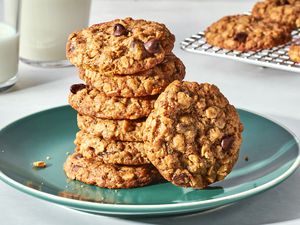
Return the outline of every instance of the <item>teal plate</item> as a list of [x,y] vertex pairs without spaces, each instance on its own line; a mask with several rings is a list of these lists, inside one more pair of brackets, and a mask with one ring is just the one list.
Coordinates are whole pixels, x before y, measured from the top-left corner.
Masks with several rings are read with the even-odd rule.
[[[68,207],[79,210],[94,213],[117,215],[166,215],[201,211],[225,205],[256,194],[275,186],[284,180],[295,171],[300,162],[298,141],[294,135],[286,129],[266,118],[244,110],[238,110],[245,128],[243,134],[243,142],[239,160],[234,169],[224,181],[216,183],[204,190],[197,190],[177,187],[169,183],[158,184],[140,188],[117,190],[105,189],[83,184],[79,182],[68,180],[63,171],[63,164],[67,156],[67,152],[72,152],[74,148],[73,141],[77,130],[76,119],[76,112],[66,105],[40,112],[21,119],[11,124],[0,131],[0,179],[15,188],[36,197]],[[32,161],[42,160],[47,161],[48,167],[44,169],[32,169]],[[248,156],[248,161],[244,159]]]

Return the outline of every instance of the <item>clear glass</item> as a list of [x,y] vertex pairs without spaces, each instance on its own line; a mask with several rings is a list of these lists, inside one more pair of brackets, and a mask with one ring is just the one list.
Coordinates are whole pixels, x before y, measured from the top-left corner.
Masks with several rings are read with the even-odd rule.
[[62,67],[70,65],[66,58],[65,48],[68,36],[72,32],[88,26],[90,10],[91,0],[22,0],[20,7],[20,58],[22,62],[35,66],[48,67]]
[[10,88],[17,82],[18,78],[19,51],[19,37],[18,26],[19,4],[19,0],[0,0],[0,92],[4,91]]

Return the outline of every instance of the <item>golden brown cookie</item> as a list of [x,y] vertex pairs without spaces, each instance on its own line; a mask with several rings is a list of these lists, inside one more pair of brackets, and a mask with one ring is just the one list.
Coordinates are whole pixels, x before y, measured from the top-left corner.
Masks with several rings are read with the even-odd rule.
[[158,172],[152,165],[132,166],[124,166],[109,164],[103,164],[100,160],[88,159],[84,158],[80,153],[75,153],[68,157],[68,158],[64,165],[64,169],[67,177],[74,180],[78,180],[85,183],[99,186],[105,188],[130,188],[139,187],[162,181],[162,177]]
[[78,32],[72,33],[69,37],[66,48],[67,56],[71,63],[78,67],[81,67],[85,69],[97,71],[104,75],[111,74],[118,74],[122,75],[135,73],[149,69],[162,62],[166,55],[172,51],[175,39],[174,35],[167,29],[165,25],[159,23],[140,19],[136,20],[129,18],[118,19],[108,22],[93,25]]
[[290,47],[288,53],[290,60],[291,60],[297,63],[300,63],[300,44],[295,44],[291,46]]
[[252,10],[252,15],[256,18],[260,19],[264,19],[268,21],[284,24],[291,26],[294,30],[294,28],[299,28],[300,26],[300,1],[298,0],[267,0],[256,3]]
[[134,120],[115,120],[101,119],[93,117],[78,114],[77,119],[78,127],[82,130],[94,136],[102,137],[107,140],[133,141],[139,142],[143,141],[142,137],[143,133],[143,127],[145,123],[145,118]]
[[156,102],[154,109],[147,119],[144,131],[145,150],[148,158],[151,162],[159,171],[164,178],[176,185],[185,187],[204,188],[210,184],[224,179],[229,174],[238,158],[239,150],[242,140],[241,135],[243,128],[236,110],[222,94],[216,86],[207,83],[201,84],[193,82],[185,82],[173,81],[159,97]]
[[81,114],[104,119],[135,119],[142,118],[148,116],[152,109],[157,96],[151,96],[135,98],[109,97],[95,89],[91,89],[83,84],[75,84],[70,87],[71,92],[69,96],[69,102],[72,107]]
[[230,50],[247,51],[253,51],[263,49],[271,48],[280,45],[284,44],[291,40],[291,27],[275,23],[259,20],[249,15],[236,15],[234,16],[226,16],[214,23],[206,29],[205,34],[206,41],[211,45],[223,48]]
[[126,165],[139,165],[148,164],[151,162],[147,158],[145,154],[144,147],[144,142],[128,142],[118,141],[106,140],[100,137],[97,137],[79,130],[76,136],[74,143],[76,146],[76,151],[82,154],[86,158],[96,158],[103,161],[105,163],[117,164]]
[[172,54],[167,56],[163,62],[148,70],[144,71],[134,74],[130,75],[126,75],[104,76],[97,72],[89,70],[80,69],[80,78],[90,85],[97,89],[101,92],[108,96],[133,97],[138,97],[152,95],[156,95],[162,92],[166,87],[170,83],[175,80],[183,80],[185,73],[185,68],[181,60]]

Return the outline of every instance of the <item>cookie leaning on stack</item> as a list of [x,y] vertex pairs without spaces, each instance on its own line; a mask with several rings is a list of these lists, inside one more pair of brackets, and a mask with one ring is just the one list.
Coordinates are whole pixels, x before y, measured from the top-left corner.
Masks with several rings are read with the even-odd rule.
[[177,186],[199,188],[205,188],[210,184],[224,179],[230,173],[238,158],[242,139],[243,126],[240,121],[239,116],[234,106],[232,106],[216,86],[207,83],[199,84],[195,82],[187,82],[173,81],[159,97],[155,103],[155,107],[147,119],[144,131],[145,148],[145,152],[148,158],[164,178]]
[[78,113],[78,125],[81,130],[75,138],[76,152],[67,159],[64,169],[69,178],[79,180],[83,182],[109,188],[129,188],[142,186],[163,180],[161,176],[145,155],[142,134],[146,118],[152,110],[158,95],[174,80],[183,80],[185,73],[185,68],[182,62],[172,53],[175,37],[163,24],[149,21],[126,18],[98,24],[71,34],[67,44],[67,56],[72,63],[79,68],[79,76],[86,84],[76,84],[71,87],[71,92],[69,96],[69,103]]

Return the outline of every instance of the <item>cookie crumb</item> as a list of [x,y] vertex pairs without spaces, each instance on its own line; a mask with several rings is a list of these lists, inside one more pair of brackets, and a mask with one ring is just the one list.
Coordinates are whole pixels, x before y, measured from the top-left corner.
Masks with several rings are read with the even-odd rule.
[[70,155],[70,152],[66,152],[66,155]]
[[244,159],[245,161],[249,161],[249,157],[247,156],[245,156]]
[[50,160],[51,158],[52,157],[48,156],[47,155],[46,160]]
[[35,161],[37,162],[33,162],[33,167],[38,168],[45,168],[47,164],[43,161]]

